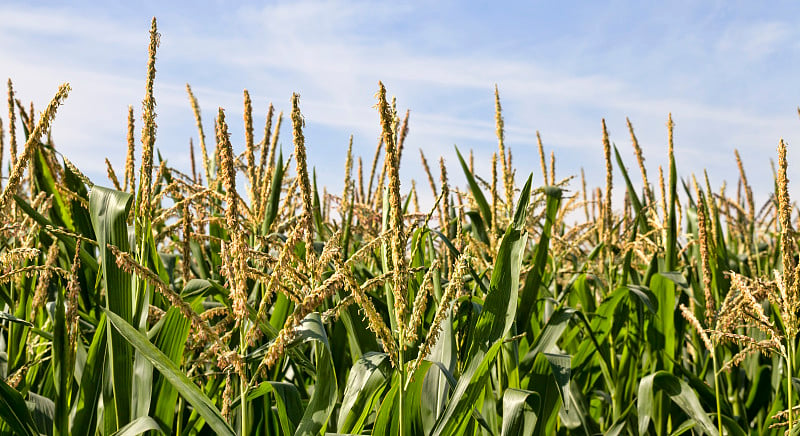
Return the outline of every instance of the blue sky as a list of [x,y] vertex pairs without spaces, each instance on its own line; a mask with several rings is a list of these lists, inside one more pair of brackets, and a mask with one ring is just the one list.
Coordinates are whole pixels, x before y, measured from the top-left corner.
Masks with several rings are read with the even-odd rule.
[[[738,147],[758,197],[764,199],[771,186],[770,162],[781,136],[789,142],[790,176],[800,165],[800,121],[796,110],[800,102],[800,31],[795,25],[800,9],[794,2],[687,2],[404,2],[386,3],[331,0],[272,2],[102,2],[0,2],[0,78],[11,77],[20,98],[42,108],[62,82],[69,81],[74,89],[52,127],[57,146],[97,181],[105,180],[104,156],[121,169],[124,160],[127,105],[141,113],[150,17],[157,16],[162,42],[157,61],[158,147],[172,165],[188,168],[188,139],[197,135],[184,86],[190,82],[201,105],[209,137],[217,107],[225,107],[236,149],[243,150],[242,90],[247,88],[253,98],[257,124],[261,126],[269,102],[288,113],[292,91],[300,93],[311,163],[316,166],[320,182],[338,192],[343,176],[344,153],[350,133],[354,135],[354,148],[368,163],[375,148],[379,127],[373,96],[381,79],[402,110],[411,109],[410,129],[402,164],[404,187],[411,178],[425,181],[416,150],[422,147],[429,159],[443,155],[453,176],[462,181],[452,145],[475,150],[477,173],[487,175],[491,154],[495,149],[493,88],[498,84],[504,109],[507,140],[520,178],[533,171],[535,184],[541,183],[534,133],[540,130],[547,153],[555,151],[558,176],[576,175],[583,166],[591,184],[603,184],[601,118],[606,118],[611,136],[631,169],[636,170],[624,117],[633,121],[652,179],[666,159],[666,114],[673,112],[678,170],[684,178],[707,167],[714,187],[737,179],[733,149]],[[287,153],[292,147],[288,128],[280,141]],[[421,182],[421,195],[431,197]]]

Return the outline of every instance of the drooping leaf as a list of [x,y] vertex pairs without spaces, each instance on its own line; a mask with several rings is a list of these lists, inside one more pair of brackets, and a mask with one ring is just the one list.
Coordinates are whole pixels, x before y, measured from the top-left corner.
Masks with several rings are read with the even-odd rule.
[[[266,381],[261,383],[255,388],[248,392],[246,399],[249,403],[272,392],[275,399],[279,422],[281,429],[281,434],[293,434],[300,422],[302,417],[302,404],[300,394],[296,386],[290,383],[282,382]],[[241,405],[240,400],[238,397],[231,406],[233,411]]]
[[387,378],[390,373],[390,365],[389,356],[384,353],[369,352],[362,356],[351,369],[343,397],[339,414],[337,430],[341,433],[360,433],[369,414],[385,388],[387,384]]
[[447,403],[448,393],[451,387],[447,376],[455,372],[458,360],[455,335],[453,325],[451,310],[447,310],[445,318],[442,322],[438,338],[427,360],[441,366],[441,371],[428,371],[425,375],[423,383],[422,415],[425,432],[430,433],[439,417],[444,410]]
[[557,385],[558,385],[563,407],[568,410],[570,402],[570,377],[571,373],[570,356],[565,354],[545,353],[544,354],[551,367],[552,372]]
[[36,436],[37,432],[34,429],[34,425],[26,404],[21,395],[17,391],[6,384],[5,380],[0,380],[0,424],[6,424],[17,435]]
[[6,312],[0,312],[0,321],[6,321],[23,325],[30,327],[33,327],[33,324],[28,321],[24,320]]
[[109,310],[104,310],[110,322],[125,340],[150,361],[153,365],[164,377],[170,383],[174,386],[187,402],[191,404],[199,415],[203,417],[211,429],[219,435],[227,435],[234,436],[234,432],[223,418],[220,412],[203,392],[161,351],[148,341],[146,337],[117,315]]
[[144,416],[135,419],[114,434],[114,436],[136,436],[151,430],[159,431],[161,433],[166,433],[156,420],[148,416]]
[[304,413],[299,426],[295,432],[296,436],[309,435],[315,435],[324,429],[337,400],[337,384],[331,351],[327,336],[319,314],[313,313],[307,316],[295,330],[296,343],[313,341],[316,359],[316,379],[315,388]]
[[473,334],[465,369],[459,379],[450,401],[434,429],[433,435],[456,434],[463,430],[469,423],[474,406],[484,388],[489,366],[496,357],[502,345],[502,339],[510,330],[515,319],[522,254],[527,237],[523,230],[528,207],[532,178],[531,174],[522,190],[514,218],[501,241],[497,254],[488,292]]
[[492,221],[491,209],[482,191],[475,180],[474,176],[465,162],[457,147],[456,148],[456,152],[463,171],[466,177],[472,194],[478,207],[482,219],[487,228],[491,229],[492,225]]
[[502,436],[521,435],[527,435],[532,434],[536,426],[539,411],[541,406],[539,395],[535,392],[511,388],[505,391],[503,397],[503,415]]
[[[38,433],[50,436],[57,434],[68,434],[65,430],[56,428],[55,421],[57,413],[57,406],[52,400],[44,396],[29,391],[26,402],[34,424]],[[61,412],[65,415],[67,413]]]
[[651,420],[656,411],[655,402],[655,393],[663,392],[692,419],[693,419],[704,433],[712,435],[717,433],[714,425],[700,403],[696,394],[686,382],[666,371],[659,371],[641,378],[639,386],[637,403],[638,411],[638,428],[640,434],[646,434]]
[[98,417],[98,405],[102,392],[106,365],[107,351],[107,322],[104,313],[99,322],[87,354],[86,361],[80,381],[80,387],[77,398],[73,404],[70,416],[71,434],[89,434],[94,432]]

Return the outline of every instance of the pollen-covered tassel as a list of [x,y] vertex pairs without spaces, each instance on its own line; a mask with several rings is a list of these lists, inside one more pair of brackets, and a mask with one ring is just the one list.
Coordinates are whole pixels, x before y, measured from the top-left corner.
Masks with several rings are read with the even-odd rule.
[[7,184],[0,197],[0,210],[4,210],[12,195],[16,192],[20,185],[24,171],[28,162],[32,157],[38,143],[43,134],[49,131],[50,124],[53,119],[58,108],[67,97],[71,89],[67,82],[59,87],[59,89],[54,97],[41,115],[36,126],[28,137],[21,155],[14,161],[13,168],[8,179]]

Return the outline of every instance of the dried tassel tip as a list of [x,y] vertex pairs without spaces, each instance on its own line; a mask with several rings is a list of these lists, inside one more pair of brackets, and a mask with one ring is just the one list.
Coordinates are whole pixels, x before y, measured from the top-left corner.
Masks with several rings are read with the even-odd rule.
[[17,157],[16,124],[16,113],[14,107],[14,94],[13,83],[9,77],[7,84],[8,84],[8,97],[9,119],[9,142],[10,162],[12,167],[14,167],[16,163]]
[[41,115],[37,125],[29,135],[22,153],[14,164],[8,179],[7,184],[0,197],[0,210],[5,210],[6,205],[11,197],[16,191],[19,188],[25,168],[32,156],[37,144],[44,133],[49,131],[50,124],[55,115],[57,109],[67,97],[71,88],[67,82],[59,87],[59,90]]
[[225,121],[225,115],[223,109],[219,108],[218,114],[217,147],[220,151],[220,161],[222,181],[225,192],[225,198],[227,206],[225,216],[228,229],[233,232],[237,230],[237,220],[238,214],[236,196],[236,187],[235,176],[234,155],[228,134],[228,127]]
[[4,132],[2,118],[0,118],[0,189],[2,189],[3,167],[4,145]]
[[273,105],[270,102],[264,128],[264,133],[263,138],[260,144],[259,163],[257,167],[256,181],[260,191],[266,189],[265,173],[267,170],[267,161],[270,145],[270,137],[272,126],[274,111]]
[[450,281],[443,294],[433,320],[423,343],[420,347],[417,357],[413,365],[412,375],[423,361],[431,352],[441,330],[441,324],[446,316],[452,301],[456,294],[460,292],[463,285],[463,277],[467,270],[470,258],[467,252],[462,252],[458,259]]
[[649,203],[653,201],[653,200],[648,179],[642,151],[630,120],[626,116],[626,122],[628,127],[637,161],[642,177],[644,185],[645,197]]
[[703,275],[705,305],[707,324],[712,326],[716,315],[716,304],[712,287],[712,279],[713,277],[710,265],[710,252],[712,248],[711,241],[708,234],[708,220],[705,209],[705,198],[702,192],[698,190],[698,202],[697,213],[699,245]]
[[156,103],[153,93],[153,89],[156,70],[155,66],[156,52],[160,44],[160,35],[157,31],[156,20],[154,16],[151,26],[145,97],[142,103],[142,113],[143,123],[141,141],[143,145],[142,154],[142,162],[140,170],[140,194],[139,201],[141,216],[149,216],[151,207],[153,154],[156,134],[155,111]]
[[405,240],[401,201],[400,196],[400,183],[397,160],[397,151],[392,128],[393,119],[386,98],[386,91],[383,84],[379,82],[378,101],[378,109],[380,114],[383,131],[389,184],[388,188],[391,226],[392,230],[391,252],[394,271],[393,284],[393,291],[396,317],[401,333],[406,330],[405,319],[408,304],[406,300],[406,289]]
[[59,251],[59,247],[58,243],[53,243],[48,250],[46,257],[43,271],[41,272],[35,289],[33,301],[32,303],[33,311],[35,311],[42,307],[47,296],[47,291],[49,287],[54,265],[58,258]]
[[207,183],[210,185],[212,179],[210,174],[209,161],[205,139],[205,135],[203,130],[201,112],[198,102],[193,93],[189,84],[187,82],[186,86],[186,90],[189,97],[194,116],[196,121],[199,137],[202,161]]
[[249,184],[249,188],[248,192],[250,197],[250,203],[255,205],[257,197],[257,190],[255,152],[252,111],[252,102],[248,91],[246,89],[243,91],[244,97],[244,112],[245,144],[245,154],[247,169],[246,173]]
[[307,165],[307,158],[304,134],[303,135],[304,120],[300,111],[299,104],[299,94],[294,93],[292,99],[292,111],[291,115],[293,127],[293,140],[295,148],[295,156],[297,177],[299,177],[303,211],[301,223],[304,227],[305,233],[305,242],[307,247],[306,254],[306,261],[308,266],[313,268],[315,263],[314,259],[313,240],[313,206],[310,181]]
[[504,121],[502,115],[502,108],[500,103],[499,90],[497,85],[495,85],[495,108],[496,130],[496,135],[498,139],[498,145],[499,157],[501,161],[502,177],[506,199],[505,203],[507,214],[510,218],[513,205],[513,185],[509,158],[506,153],[506,149],[504,139]]
[[545,158],[545,153],[543,149],[543,145],[540,133],[538,130],[536,133],[538,150],[543,180],[543,184],[548,184],[548,175]]
[[135,195],[135,121],[133,107],[129,105],[128,112],[127,151],[125,169],[125,177],[123,189],[124,190],[131,193],[131,195]]
[[602,119],[604,160],[605,160],[606,178],[605,200],[604,209],[604,215],[603,219],[605,224],[606,243],[610,246],[611,241],[612,223],[612,199],[613,177],[611,158],[611,148],[606,124],[604,119]]
[[222,181],[225,190],[226,212],[226,221],[227,229],[231,237],[231,243],[225,246],[230,250],[224,250],[223,257],[228,258],[229,280],[229,285],[231,289],[231,297],[234,316],[238,324],[248,319],[246,282],[247,258],[244,252],[245,242],[242,234],[239,230],[238,215],[238,209],[235,178],[236,174],[232,147],[228,135],[228,128],[225,118],[224,112],[221,107],[218,112],[218,118],[217,147],[220,151],[220,157]]
[[681,313],[686,320],[695,328],[697,332],[700,336],[707,350],[713,352],[714,348],[713,342],[711,340],[703,327],[694,315],[685,305],[681,304],[680,307]]
[[122,191],[123,189],[120,184],[112,165],[108,158],[105,158],[106,167],[107,171],[107,176],[114,186],[116,190]]
[[80,266],[81,239],[77,239],[75,253],[72,260],[72,264],[67,285],[67,304],[66,318],[69,329],[69,333],[70,347],[74,347],[78,338],[79,306],[80,283],[78,274]]

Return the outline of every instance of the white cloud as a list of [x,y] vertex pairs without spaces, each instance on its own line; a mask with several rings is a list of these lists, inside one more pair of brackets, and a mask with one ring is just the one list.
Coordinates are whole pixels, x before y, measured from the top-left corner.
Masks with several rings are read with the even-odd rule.
[[[312,162],[323,168],[334,161],[332,171],[320,171],[321,182],[337,190],[341,178],[339,145],[344,148],[348,134],[354,133],[357,151],[370,161],[378,131],[378,117],[373,107],[377,80],[384,80],[391,94],[398,96],[398,109],[411,108],[411,128],[404,160],[405,176],[424,181],[415,150],[422,146],[430,158],[443,153],[457,178],[459,173],[452,147],[456,143],[464,151],[474,147],[479,170],[485,173],[491,153],[495,148],[493,86],[498,82],[506,118],[507,138],[522,172],[538,170],[534,131],[541,131],[547,153],[555,148],[560,175],[585,165],[591,183],[602,181],[600,118],[605,117],[626,162],[630,156],[625,116],[631,117],[653,173],[665,161],[666,115],[671,110],[677,122],[676,143],[680,171],[686,175],[708,165],[713,178],[734,180],[735,171],[730,162],[734,145],[753,159],[752,166],[766,169],[759,185],[769,190],[767,158],[773,155],[778,134],[800,137],[800,130],[791,111],[760,114],[749,108],[716,104],[658,87],[659,77],[641,77],[639,81],[597,73],[576,73],[565,70],[567,63],[466,48],[441,55],[426,45],[424,25],[415,25],[422,35],[405,35],[397,30],[397,22],[422,20],[414,5],[386,6],[335,1],[315,2],[304,1],[257,8],[247,6],[219,18],[220,27],[198,26],[171,17],[159,53],[156,95],[159,106],[159,146],[175,164],[185,163],[185,145],[196,132],[183,86],[190,81],[204,111],[207,138],[217,105],[227,108],[235,142],[241,139],[241,89],[250,89],[261,120],[268,100],[286,112],[292,91],[301,92],[301,106],[310,130],[307,136]],[[133,103],[138,116],[143,92],[148,22],[134,25],[118,17],[94,15],[91,10],[79,11],[0,6],[0,14],[13,24],[0,29],[0,74],[12,76],[23,99],[35,99],[41,108],[60,81],[71,80],[74,90],[53,126],[58,145],[82,167],[99,176],[105,174],[101,156],[109,155],[119,163],[124,152],[126,106]],[[743,55],[753,60],[779,51],[792,33],[781,22],[768,22],[726,32],[717,48],[725,56]],[[290,130],[284,127],[283,145],[290,146]],[[698,76],[698,84],[714,81],[714,77]],[[66,41],[55,47],[51,40]]]
[[718,48],[724,56],[732,56],[741,57],[750,62],[757,61],[774,54],[788,44],[795,45],[795,39],[796,33],[787,23],[774,21],[765,22],[737,23],[727,28],[718,44]]

